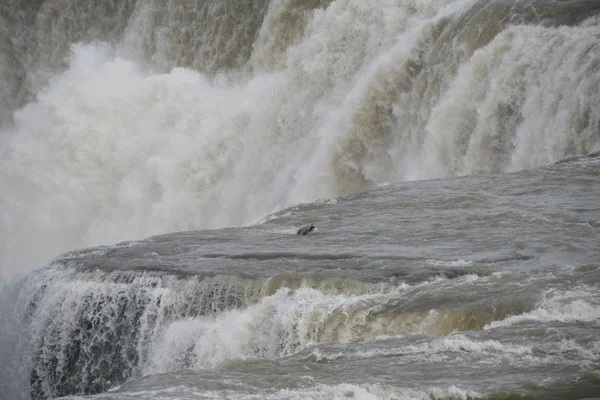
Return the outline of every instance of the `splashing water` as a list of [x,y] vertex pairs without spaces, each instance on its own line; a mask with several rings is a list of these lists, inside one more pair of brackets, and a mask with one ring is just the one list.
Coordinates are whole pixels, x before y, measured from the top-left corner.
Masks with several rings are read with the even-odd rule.
[[187,2],[179,6],[164,2],[104,1],[85,7],[73,0],[58,12],[57,2],[48,0],[37,7],[14,4],[3,5],[2,43],[0,47],[1,75],[0,190],[0,272],[5,277],[64,250],[167,232],[252,224],[273,210],[290,204],[358,192],[384,182],[511,171],[543,165],[570,155],[584,155],[600,147],[600,28],[597,5],[583,1],[560,5],[541,1],[537,4],[506,6],[506,2],[454,0],[381,1],[374,5],[358,0],[317,1],[277,0],[269,2]]

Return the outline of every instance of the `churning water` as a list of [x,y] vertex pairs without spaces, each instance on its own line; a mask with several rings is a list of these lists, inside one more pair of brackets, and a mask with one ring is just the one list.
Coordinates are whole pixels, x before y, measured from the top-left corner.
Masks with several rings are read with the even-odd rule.
[[[148,1],[18,0],[0,5],[0,399],[11,400],[59,398],[132,399],[452,399],[483,398],[580,399],[600,396],[600,2],[593,0],[377,0],[219,0]],[[295,236],[295,229],[312,221],[318,228],[308,236]]]

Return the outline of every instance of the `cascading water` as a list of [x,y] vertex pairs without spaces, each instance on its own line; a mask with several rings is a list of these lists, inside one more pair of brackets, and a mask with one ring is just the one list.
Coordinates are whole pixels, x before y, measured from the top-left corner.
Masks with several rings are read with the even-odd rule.
[[[597,341],[585,332],[598,324],[596,236],[598,232],[596,166],[548,167],[567,156],[584,156],[600,149],[600,3],[594,0],[378,0],[222,0],[146,1],[20,0],[0,3],[0,315],[7,323],[0,324],[0,399],[42,399],[65,395],[102,393],[124,382],[182,370],[236,369],[237,363],[286,359],[277,366],[383,356],[409,356],[449,351],[487,354],[490,360],[523,368],[540,365],[563,377],[562,365],[575,365],[587,374],[599,355]],[[297,225],[311,222],[335,233],[292,241]],[[523,337],[561,345],[538,347],[530,342],[509,343],[520,324],[540,323]],[[64,251],[103,244],[108,246],[63,256],[37,268],[30,267]],[[419,395],[477,397],[451,388],[441,394],[417,385]],[[401,349],[379,348],[381,339],[402,335]],[[339,381],[323,379],[329,386],[314,397],[337,391]],[[563,326],[546,326],[556,321],[579,328],[561,337]],[[167,233],[143,242],[109,244]],[[451,178],[431,187],[431,178]],[[293,389],[279,398],[294,398]],[[230,229],[173,234],[226,227]]]
[[161,2],[101,2],[87,8],[76,2],[11,3],[3,5],[2,96],[3,115],[14,111],[12,123],[3,118],[0,186],[2,194],[2,269],[5,275],[69,248],[147,236],[161,232],[248,224],[281,205],[361,191],[380,182],[519,170],[592,151],[599,145],[598,68],[598,5],[582,1],[583,14],[575,1],[562,6],[551,2],[524,5],[490,1],[383,1],[374,6],[356,0],[303,2],[278,0],[267,3],[199,1],[178,6]]
[[[525,281],[509,281],[506,273],[483,276],[466,272],[451,279],[440,277],[412,284],[386,282],[368,283],[347,279],[284,279],[255,277],[174,275],[165,271],[106,271],[84,268],[87,255],[78,261],[63,259],[50,266],[33,272],[14,287],[5,287],[0,293],[0,311],[5,323],[0,327],[1,347],[0,390],[5,399],[45,399],[72,394],[101,393],[133,377],[158,375],[189,369],[227,368],[245,360],[273,360],[311,351],[301,359],[367,358],[376,355],[386,357],[395,353],[425,355],[446,351],[491,352],[493,357],[519,357],[533,355],[532,345],[514,345],[491,339],[479,340],[454,334],[502,329],[524,321],[594,323],[600,318],[599,298],[592,287],[583,284],[573,291],[547,291],[539,302],[531,289],[555,277],[540,273],[527,274]],[[325,356],[312,347],[325,343],[344,344],[373,342],[380,338],[413,334],[433,334],[433,341],[389,349],[384,348],[366,352],[355,350]],[[491,287],[501,288],[511,296],[480,297]],[[591,349],[588,358],[595,360],[597,350]]]
[[[0,313],[7,318],[0,331],[7,345],[2,348],[3,363],[0,384],[4,398],[49,398],[72,393],[95,393],[104,391],[134,375],[165,372],[183,368],[213,366],[236,356],[269,357],[288,355],[315,340],[314,325],[337,309],[360,308],[362,303],[392,290],[392,286],[360,284],[361,288],[377,293],[353,299],[345,295],[325,295],[327,285],[316,285],[321,291],[306,288],[291,296],[290,288],[278,289],[279,284],[268,279],[244,279],[233,276],[201,277],[175,276],[167,273],[78,271],[74,268],[58,264],[52,268],[33,273],[16,288],[6,288],[1,294],[2,304],[11,305],[13,310],[0,309]],[[26,361],[16,369],[12,361],[20,358]],[[223,311],[241,308],[246,311],[230,311],[223,316],[214,317]],[[20,332],[25,337],[15,338],[14,332]]]

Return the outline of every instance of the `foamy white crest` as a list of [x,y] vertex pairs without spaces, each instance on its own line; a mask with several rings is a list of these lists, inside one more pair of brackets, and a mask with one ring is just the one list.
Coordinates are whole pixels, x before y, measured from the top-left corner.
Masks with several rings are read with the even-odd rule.
[[311,356],[318,362],[327,361],[331,361],[344,357],[344,353],[340,352],[334,354],[328,353],[323,353],[320,349],[316,348],[312,351]]
[[422,353],[453,352],[462,351],[476,353],[492,352],[516,354],[522,355],[525,354],[531,354],[531,349],[525,346],[509,344],[511,343],[504,344],[494,340],[479,341],[470,339],[462,335],[453,335],[440,339],[434,340],[433,342],[418,346],[409,346],[404,350],[410,353]]
[[563,339],[558,345],[554,344],[550,345],[541,345],[545,352],[549,354],[562,356],[575,355],[578,359],[582,358],[586,360],[595,361],[600,361],[600,341],[593,341],[584,345],[578,343],[573,339]]
[[445,261],[441,260],[426,260],[425,262],[428,264],[436,266],[445,267],[464,267],[472,265],[474,263],[471,261],[467,261],[460,259],[458,260]]
[[511,316],[499,321],[495,321],[485,326],[484,329],[491,329],[510,326],[521,323],[528,322],[551,322],[555,321],[567,323],[582,322],[595,322],[600,326],[600,299],[597,293],[591,292],[584,290],[574,290],[570,292],[556,292],[553,290],[546,294],[547,298],[542,301],[535,310],[518,315]]
[[203,317],[179,321],[170,324],[151,346],[149,364],[145,369],[145,373],[159,373],[184,368],[204,368],[213,367],[227,360],[254,357],[275,358],[291,354],[325,340],[351,341],[355,334],[353,330],[357,326],[364,325],[364,318],[369,312],[369,303],[375,305],[378,299],[389,295],[380,294],[357,296],[335,295],[326,295],[314,289],[302,288],[295,291],[285,288],[277,291],[274,295],[264,298],[257,304],[246,309],[234,310],[212,317]]
[[[503,358],[509,355],[520,356],[532,354],[532,350],[528,346],[516,345],[509,343],[502,343],[495,340],[485,340],[483,341],[469,338],[461,334],[452,334],[445,337],[435,339],[415,345],[403,346],[391,349],[387,349],[383,348],[378,350],[360,351],[350,354],[345,354],[350,358],[369,358],[379,356],[402,355],[415,355],[429,359],[439,356],[459,357],[458,355],[449,353],[468,353],[485,354],[487,362],[490,362],[495,355]],[[383,337],[382,340],[388,340],[390,337]]]

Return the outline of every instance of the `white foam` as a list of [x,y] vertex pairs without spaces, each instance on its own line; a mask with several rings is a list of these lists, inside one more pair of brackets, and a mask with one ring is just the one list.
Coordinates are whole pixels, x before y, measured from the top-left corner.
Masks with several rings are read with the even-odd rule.
[[458,352],[483,353],[492,352],[512,354],[522,355],[527,354],[531,354],[531,350],[528,346],[515,345],[508,343],[502,343],[495,340],[489,340],[481,341],[470,339],[462,335],[451,335],[451,336],[435,340],[433,342],[418,346],[408,346],[407,351],[411,353],[417,353]]
[[344,357],[344,353],[343,352],[339,352],[334,354],[327,353],[323,353],[320,349],[316,348],[312,351],[311,355],[317,362],[326,361],[331,361]]
[[465,267],[475,264],[471,261],[468,261],[460,259],[456,260],[451,260],[447,261],[441,260],[436,260],[433,259],[424,261],[428,264],[436,266],[445,267]]
[[550,290],[544,294],[546,298],[540,302],[536,308],[531,311],[518,315],[510,316],[500,321],[495,321],[485,326],[484,329],[492,329],[502,327],[508,327],[516,324],[530,322],[554,322],[554,321],[566,323],[585,322],[595,322],[600,326],[600,298],[596,292],[585,289],[575,289],[571,291],[565,292]]
[[546,353],[563,357],[572,355],[579,359],[583,359],[593,361],[600,361],[600,341],[594,341],[587,343],[584,345],[579,344],[575,339],[562,339],[558,344],[546,345],[541,346]]
[[379,300],[390,296],[390,294],[378,294],[358,296],[336,295],[326,295],[314,289],[302,288],[293,291],[285,288],[277,291],[274,295],[264,298],[257,304],[243,310],[232,310],[214,317],[205,317],[175,322],[166,327],[150,346],[149,364],[145,368],[146,373],[159,373],[184,368],[204,368],[213,367],[227,360],[260,357],[272,359],[289,355],[325,340],[335,340],[348,343],[354,339],[354,325],[362,326],[371,307],[375,307]]
[[[451,353],[463,353],[484,354],[489,361],[494,357],[505,357],[509,355],[521,357],[532,354],[532,349],[527,346],[508,343],[504,343],[494,340],[483,340],[472,339],[460,334],[452,334],[444,337],[437,338],[415,345],[407,345],[399,347],[387,348],[383,348],[375,350],[361,351],[345,354],[350,358],[370,358],[378,356],[409,355],[414,355],[432,360],[435,356],[448,357],[456,357],[459,355]],[[383,337],[382,340],[388,340],[393,337]]]
[[[8,157],[2,160],[3,170],[0,186],[12,211],[2,225],[4,265],[8,266],[37,255],[28,250],[32,242],[37,242],[36,253],[46,255],[71,248],[143,237],[151,234],[196,228],[208,228],[243,224],[247,219],[266,213],[279,203],[278,196],[267,187],[273,184],[270,174],[259,171],[261,162],[255,155],[262,153],[261,142],[239,134],[271,115],[263,109],[272,105],[266,93],[277,94],[278,77],[258,78],[248,85],[236,87],[218,87],[196,72],[178,68],[167,74],[150,74],[132,62],[117,58],[104,46],[75,46],[69,70],[55,78],[38,100],[15,114],[18,133]],[[259,186],[268,196],[240,194],[251,187],[254,194]],[[22,186],[9,188],[11,179],[28,183]],[[277,161],[269,157],[269,169],[275,168]],[[240,185],[236,174],[246,175]],[[255,133],[262,135],[264,130],[255,126]],[[283,153],[278,163],[286,162]],[[273,186],[275,192],[286,188]],[[245,197],[245,205],[236,204]],[[261,101],[250,101],[256,95]],[[28,232],[21,237],[17,232]]]

